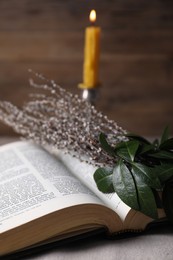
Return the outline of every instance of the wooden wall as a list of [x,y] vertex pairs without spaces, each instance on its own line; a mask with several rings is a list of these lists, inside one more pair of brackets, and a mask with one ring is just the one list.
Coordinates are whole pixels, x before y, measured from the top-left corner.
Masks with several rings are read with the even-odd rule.
[[[74,92],[78,92],[77,84],[82,81],[83,48],[84,36],[84,29],[88,24],[88,14],[93,7],[97,10],[98,23],[102,28],[100,78],[102,85],[98,107],[119,124],[130,131],[145,135],[158,135],[167,123],[173,128],[173,4],[172,0],[99,0],[63,0],[0,0],[0,99],[10,100],[21,105],[30,89],[28,82],[29,75],[27,70],[30,68],[43,74],[48,78],[53,79],[62,86]],[[12,134],[9,128],[0,123],[0,134]]]

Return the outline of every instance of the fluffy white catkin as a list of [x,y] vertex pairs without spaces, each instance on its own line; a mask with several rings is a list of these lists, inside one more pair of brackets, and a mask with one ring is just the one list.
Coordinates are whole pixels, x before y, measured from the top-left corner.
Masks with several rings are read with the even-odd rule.
[[98,137],[100,133],[104,133],[107,137],[108,142],[112,144],[113,146],[122,141],[126,140],[125,133],[127,132],[117,125],[114,121],[110,120],[93,106],[86,101],[67,91],[58,85],[52,80],[51,81],[46,79],[40,74],[34,74],[45,83],[43,84],[37,84],[30,78],[30,85],[35,88],[40,89],[38,94],[31,95],[31,100],[28,102],[20,109],[11,103],[6,101],[0,101],[0,120],[12,127],[15,131],[24,137],[32,140],[44,146],[49,145],[55,149],[59,149],[76,157],[83,161],[86,157],[88,162],[95,165],[106,164],[113,164],[113,159],[101,148]]

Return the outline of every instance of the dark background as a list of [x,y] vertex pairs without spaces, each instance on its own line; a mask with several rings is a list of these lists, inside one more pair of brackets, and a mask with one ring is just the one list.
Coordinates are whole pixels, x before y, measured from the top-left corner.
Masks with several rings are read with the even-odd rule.
[[[173,4],[173,0],[90,0],[41,0],[0,0],[0,99],[12,101],[19,105],[23,103],[30,89],[28,82],[29,75],[28,70],[30,68],[45,75],[48,79],[53,79],[62,86],[75,93],[79,92],[77,86],[82,80],[82,73],[84,38],[84,28],[89,25],[88,18],[90,10],[94,8],[97,12],[97,24],[102,27],[101,48],[100,77],[102,85],[98,107],[112,119],[116,120],[123,128],[146,136],[159,135],[165,126],[169,125],[173,128]],[[11,130],[0,123],[0,135],[14,134]]]

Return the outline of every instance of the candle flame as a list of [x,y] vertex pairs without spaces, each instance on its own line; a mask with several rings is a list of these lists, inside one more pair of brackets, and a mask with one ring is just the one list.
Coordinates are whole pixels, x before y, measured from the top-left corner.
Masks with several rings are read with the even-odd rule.
[[96,11],[95,10],[91,10],[89,17],[90,20],[93,24],[96,20]]

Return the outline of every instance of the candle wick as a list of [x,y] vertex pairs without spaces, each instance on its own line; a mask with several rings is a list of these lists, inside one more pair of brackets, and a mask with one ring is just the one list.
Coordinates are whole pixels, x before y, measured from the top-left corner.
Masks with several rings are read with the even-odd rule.
[[95,21],[90,21],[91,26],[95,26]]

